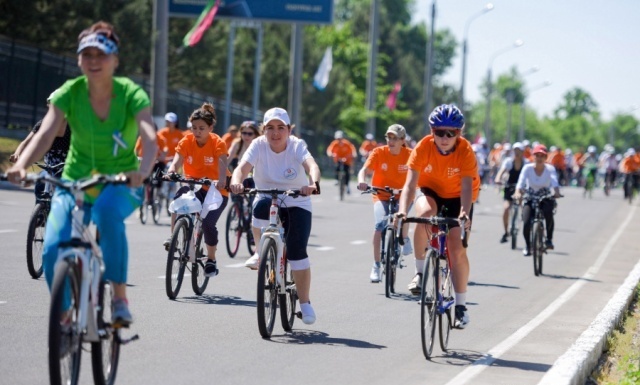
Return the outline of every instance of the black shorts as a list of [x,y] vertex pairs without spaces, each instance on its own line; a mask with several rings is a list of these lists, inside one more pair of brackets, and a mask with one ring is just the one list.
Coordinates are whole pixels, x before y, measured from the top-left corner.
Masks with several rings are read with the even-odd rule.
[[[426,196],[433,198],[436,202],[438,215],[448,218],[458,218],[461,208],[461,201],[459,197],[455,198],[442,198],[435,193],[432,189],[426,188],[420,188],[421,192]],[[470,211],[468,214],[469,219],[472,220],[473,214],[473,205],[472,203]],[[460,225],[456,224],[449,227],[452,228],[458,227]]]
[[504,187],[504,200],[510,202],[514,201],[513,200],[512,196],[515,192],[515,186],[506,186],[508,187]]

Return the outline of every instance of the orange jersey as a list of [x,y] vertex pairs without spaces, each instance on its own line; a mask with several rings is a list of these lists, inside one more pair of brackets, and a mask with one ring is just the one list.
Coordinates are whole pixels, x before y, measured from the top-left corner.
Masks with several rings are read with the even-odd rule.
[[[156,136],[158,149],[157,156],[160,156],[164,150],[166,146],[166,142],[163,137],[162,137],[157,134]],[[135,147],[135,152],[138,157],[142,157],[142,146],[141,137],[138,137]]]
[[[219,158],[224,155],[227,155],[227,148],[224,142],[216,134],[210,133],[209,138],[205,145],[200,148],[197,143],[194,135],[187,135],[181,140],[176,148],[176,153],[180,154],[184,159],[183,167],[185,176],[192,178],[206,178],[214,180],[219,180]],[[228,191],[221,191],[222,196],[228,196]]]
[[222,140],[226,143],[225,144],[229,150],[230,149],[234,139],[236,139],[228,132],[222,136]]
[[176,147],[181,140],[186,134],[178,129],[174,129],[173,131],[168,127],[166,127],[158,131],[157,135],[162,137],[165,142],[165,149],[167,157],[171,158],[175,155],[176,151]]
[[626,174],[635,172],[640,170],[640,155],[639,157],[637,153],[636,155],[628,156],[624,158],[621,162],[619,167],[622,173],[626,173]]
[[469,142],[463,138],[458,138],[455,151],[447,155],[442,155],[437,149],[433,135],[428,135],[420,141],[412,151],[407,164],[409,168],[419,173],[418,187],[431,189],[442,198],[459,198],[461,193],[461,177],[472,177],[472,201],[476,201],[480,188],[480,179],[478,173],[478,167],[475,154]]
[[352,143],[345,139],[332,141],[327,149],[327,155],[333,157],[335,161],[345,158],[345,165],[351,166],[353,162],[354,155],[356,152],[355,146]]
[[[391,154],[389,147],[387,145],[373,149],[366,161],[364,167],[373,171],[373,176],[371,182],[372,186],[383,188],[387,186],[394,189],[401,189],[405,182],[408,170],[407,162],[412,151],[405,147],[402,147],[399,154],[395,155]],[[373,201],[381,200],[385,201],[389,199],[390,194],[383,192],[373,195]]]
[[523,152],[523,155],[525,159],[532,161],[533,159],[532,151],[530,147],[526,147]]
[[366,156],[371,153],[371,151],[377,147],[378,145],[376,141],[374,140],[366,140],[364,141],[363,141],[359,149],[359,151],[360,155],[365,156]]
[[549,152],[547,159],[547,163],[548,163],[552,165],[557,169],[561,170],[565,170],[566,169],[566,165],[564,153],[561,151],[555,151],[550,153]]
[[577,152],[573,154],[574,164],[579,165],[577,166],[582,166],[581,162],[582,156],[583,154],[581,152]]

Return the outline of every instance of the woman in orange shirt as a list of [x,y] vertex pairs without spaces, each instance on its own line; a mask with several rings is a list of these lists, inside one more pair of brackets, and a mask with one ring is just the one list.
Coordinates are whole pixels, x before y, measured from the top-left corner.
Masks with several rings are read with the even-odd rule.
[[[416,186],[425,194],[420,196],[415,201],[416,216],[426,217],[440,214],[447,217],[468,219],[464,227],[470,231],[473,211],[473,203],[477,198],[480,186],[476,157],[470,143],[460,135],[464,126],[464,116],[455,105],[442,105],[435,108],[428,118],[432,134],[422,139],[412,151],[407,164],[409,169],[400,200],[398,217],[404,217],[416,194]],[[453,281],[455,292],[455,327],[463,329],[469,322],[466,306],[466,296],[469,273],[469,264],[466,251],[461,242],[461,228],[451,227],[447,245],[451,261]],[[428,226],[420,225],[415,227],[414,240],[416,263],[416,275],[408,288],[413,294],[420,293],[421,277],[424,271],[425,255],[429,233]]]
[[[406,163],[411,152],[405,145],[406,131],[401,124],[393,124],[387,130],[385,137],[388,144],[385,146],[373,148],[358,175],[358,189],[362,191],[367,190],[366,176],[373,173],[371,184],[376,187],[383,187],[387,186],[393,189],[399,189],[403,186],[408,170]],[[375,224],[373,238],[374,262],[370,275],[371,282],[381,282],[381,242],[385,216],[389,214],[389,203],[390,195],[384,192],[379,192],[373,196],[374,205],[373,207]],[[409,238],[405,238],[403,249],[403,255],[408,255],[412,252]]]
[[[208,259],[205,268],[205,275],[209,277],[217,276],[218,272],[215,255],[218,242],[218,232],[216,224],[228,201],[228,193],[226,189],[227,147],[220,137],[213,133],[213,128],[216,122],[216,113],[212,104],[206,103],[192,113],[189,120],[192,124],[191,133],[187,135],[178,143],[173,161],[169,168],[168,173],[175,173],[178,168],[183,167],[184,175],[189,178],[206,178],[218,181],[214,187],[204,186],[194,194],[203,203],[209,188],[217,188],[223,197],[222,203],[217,209],[208,212],[202,223]],[[174,199],[189,191],[189,186],[184,186],[178,190]],[[172,233],[176,214],[172,214]]]

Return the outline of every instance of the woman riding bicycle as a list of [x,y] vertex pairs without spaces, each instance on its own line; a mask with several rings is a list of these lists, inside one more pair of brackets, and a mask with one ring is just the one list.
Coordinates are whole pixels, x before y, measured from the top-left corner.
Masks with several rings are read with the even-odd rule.
[[[243,181],[253,168],[256,188],[261,189],[275,188],[280,189],[300,189],[302,196],[295,198],[284,196],[281,199],[280,217],[284,226],[288,260],[292,271],[297,290],[303,322],[308,325],[315,322],[316,316],[309,299],[311,275],[310,264],[306,249],[311,229],[312,216],[310,195],[315,191],[320,180],[320,169],[302,141],[290,135],[291,127],[289,116],[284,109],[275,107],[265,113],[263,121],[263,135],[251,143],[233,174],[230,186],[232,192],[238,194],[244,191]],[[260,229],[269,225],[269,210],[271,203],[271,197],[260,193],[254,201],[252,228],[255,240],[260,239]],[[253,269],[257,269],[260,249],[245,265]]]
[[[476,157],[470,143],[461,136],[464,125],[464,117],[456,106],[444,104],[435,108],[428,118],[432,134],[422,139],[412,151],[407,164],[409,169],[406,181],[401,195],[398,217],[405,216],[416,194],[416,186],[424,193],[415,200],[416,216],[423,217],[433,216],[441,214],[445,217],[467,219],[465,226],[468,231],[471,227],[471,220],[473,213],[473,203],[477,198],[480,188],[480,182]],[[469,322],[466,306],[466,296],[469,273],[467,250],[462,246],[460,226],[451,226],[447,245],[451,262],[456,301],[455,314],[457,328],[464,328]],[[414,245],[416,261],[416,275],[408,287],[413,294],[421,293],[421,278],[424,273],[426,250],[428,244],[430,227],[422,225],[415,227],[414,238]]]
[[[539,144],[533,149],[534,163],[525,165],[522,170],[519,177],[513,199],[519,202],[522,198],[525,191],[529,190],[535,193],[543,189],[554,189],[554,198],[560,197],[558,181],[555,168],[551,165],[546,163],[547,155],[547,150],[544,145]],[[546,244],[546,248],[550,250],[554,249],[553,241],[554,221],[553,213],[555,205],[555,201],[549,200],[542,200],[540,206],[545,218],[547,234]],[[523,254],[527,256],[531,255],[530,242],[532,208],[530,202],[526,201],[522,211],[524,225],[523,230],[526,246],[523,250]]]
[[[371,151],[358,175],[358,189],[362,191],[366,190],[368,186],[365,180],[367,174],[373,173],[371,184],[377,187],[389,187],[393,189],[401,189],[406,178],[408,168],[406,164],[411,152],[405,145],[406,131],[404,127],[398,124],[392,124],[387,130],[385,137],[388,145],[375,148]],[[385,223],[384,217],[389,214],[389,204],[390,194],[380,191],[373,195],[374,230],[373,239],[374,263],[370,275],[371,282],[381,282],[381,236]],[[409,238],[404,239],[403,254],[408,256],[412,252]]]
[[499,185],[503,183],[503,177],[506,172],[508,176],[504,188],[504,192],[503,196],[504,200],[503,213],[503,218],[504,233],[499,243],[507,243],[509,234],[508,227],[509,212],[513,203],[512,195],[514,194],[517,181],[524,165],[529,162],[524,157],[524,146],[519,142],[515,142],[512,147],[513,151],[513,157],[505,159],[495,178],[495,183]]
[[[119,40],[112,25],[101,21],[84,30],[78,37],[78,63],[83,75],[64,83],[52,97],[51,104],[40,129],[17,162],[7,173],[11,181],[17,182],[25,176],[25,167],[41,157],[50,147],[55,137],[64,133],[66,119],[72,131],[71,143],[62,178],[73,181],[89,177],[93,174],[125,174],[129,180],[129,186],[111,185],[86,192],[85,214],[90,215],[100,234],[100,244],[103,254],[105,266],[104,278],[114,283],[114,297],[112,313],[112,320],[115,325],[128,326],[133,320],[128,308],[126,293],[128,250],[124,221],[139,205],[142,192],[140,187],[145,177],[149,175],[153,166],[157,149],[149,98],[142,88],[126,78],[112,76],[119,63],[118,50]],[[48,283],[51,287],[59,243],[68,239],[71,234],[71,211],[76,204],[72,194],[63,189],[56,189],[45,234],[43,249],[44,272]],[[139,162],[134,152],[134,146],[138,135],[143,138],[143,159]]]
[[229,149],[229,170],[232,172],[238,165],[240,160],[253,140],[261,135],[261,131],[256,122],[254,121],[244,121],[240,127],[240,137],[234,139]]
[[[215,209],[208,212],[202,220],[202,224],[208,259],[205,265],[205,275],[209,277],[216,276],[219,272],[216,261],[216,252],[218,241],[218,232],[216,224],[228,201],[228,193],[226,189],[227,147],[220,137],[212,132],[217,119],[214,106],[205,102],[199,109],[194,110],[189,119],[192,124],[191,132],[182,138],[176,148],[175,156],[167,172],[169,180],[171,174],[183,167],[185,177],[196,179],[205,178],[218,181],[216,186],[204,186],[194,194],[202,203],[208,194],[216,194],[210,189],[217,189],[222,196],[222,203]],[[191,190],[189,186],[183,186],[177,192],[174,199]],[[172,212],[171,219],[171,233],[175,224],[176,214]],[[165,247],[171,242],[170,238],[164,243]]]

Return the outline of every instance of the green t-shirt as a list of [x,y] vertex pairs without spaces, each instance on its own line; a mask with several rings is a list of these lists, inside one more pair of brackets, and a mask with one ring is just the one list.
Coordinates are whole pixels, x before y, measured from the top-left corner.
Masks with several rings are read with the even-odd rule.
[[[135,144],[138,134],[138,128],[135,118],[139,112],[150,105],[149,97],[143,89],[128,78],[118,77],[113,77],[113,94],[108,117],[103,122],[95,113],[89,101],[87,78],[83,76],[66,81],[55,93],[51,101],[55,106],[62,110],[71,129],[71,142],[62,177],[69,180],[76,180],[88,177],[95,173],[104,174],[114,174],[138,169],[139,163],[134,151]],[[115,140],[114,135],[119,139]]]

